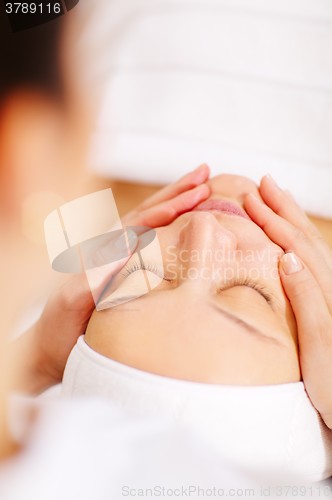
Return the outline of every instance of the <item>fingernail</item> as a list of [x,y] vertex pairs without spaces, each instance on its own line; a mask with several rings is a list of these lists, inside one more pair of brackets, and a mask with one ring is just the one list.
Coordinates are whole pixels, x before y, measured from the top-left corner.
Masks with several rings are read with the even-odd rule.
[[201,165],[199,166],[186,174],[184,177],[185,178],[193,176],[195,174],[199,173],[202,169],[203,165]]
[[264,205],[264,204],[261,199],[260,199],[252,193],[248,193],[248,197],[256,203],[260,205]]
[[194,175],[196,184],[199,184],[203,182],[207,179],[207,174],[206,170],[207,166],[204,164],[202,164],[193,171],[191,175]]
[[287,253],[282,256],[280,261],[283,272],[287,275],[295,274],[303,269],[303,265],[301,261],[299,259],[294,253],[290,252],[291,253]]
[[195,169],[193,170],[193,174],[194,173],[198,171],[204,167],[207,167],[207,164],[204,163],[200,165]]
[[208,196],[209,192],[208,186],[205,184],[200,184],[199,186],[195,187],[192,191],[188,191],[188,196],[190,196],[190,201],[191,199],[192,203],[197,203],[204,197]]
[[190,209],[190,210],[196,205],[201,202],[208,197],[209,193],[208,187],[204,184],[200,184],[202,185],[197,186],[191,190],[186,192],[187,193],[183,193],[183,201],[184,205],[186,208],[186,210]]
[[201,168],[205,165],[201,165],[184,175],[178,182],[181,182],[185,184],[186,184],[189,180],[191,184],[198,185],[202,183],[206,178],[206,174],[203,168]]
[[272,186],[280,190],[281,190],[281,189],[277,183],[274,179],[270,174],[268,174],[264,177],[267,179],[271,186]]

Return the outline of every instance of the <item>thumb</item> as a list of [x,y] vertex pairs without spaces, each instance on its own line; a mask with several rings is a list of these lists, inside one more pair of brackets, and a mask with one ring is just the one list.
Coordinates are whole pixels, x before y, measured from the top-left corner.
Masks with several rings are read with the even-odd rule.
[[330,313],[322,289],[312,273],[294,253],[290,252],[283,255],[280,260],[280,275],[284,289],[289,299],[296,318],[299,336],[299,341],[304,335],[307,341],[311,339],[316,342],[320,342],[319,336],[329,329],[331,321]]
[[294,253],[287,253],[280,259],[280,274],[283,286],[288,297],[295,315],[298,330],[299,350],[301,370],[306,390],[313,404],[320,414],[328,427],[332,428],[332,390],[331,386],[332,368],[331,364],[332,354],[332,332],[330,312],[322,290],[314,275]]

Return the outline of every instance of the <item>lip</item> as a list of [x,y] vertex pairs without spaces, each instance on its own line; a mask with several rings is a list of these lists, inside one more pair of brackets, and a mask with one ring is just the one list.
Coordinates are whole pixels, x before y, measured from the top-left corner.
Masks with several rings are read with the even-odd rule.
[[250,220],[250,218],[244,210],[237,205],[229,201],[218,199],[210,199],[196,206],[193,210],[196,211],[217,211],[229,215],[238,216]]

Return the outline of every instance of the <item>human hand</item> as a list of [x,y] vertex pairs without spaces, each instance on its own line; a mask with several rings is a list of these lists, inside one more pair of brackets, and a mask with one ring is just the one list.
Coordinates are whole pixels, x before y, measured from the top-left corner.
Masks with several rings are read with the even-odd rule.
[[271,240],[284,249],[285,253],[280,260],[280,276],[285,292],[289,299],[296,319],[298,332],[300,365],[304,384],[312,403],[320,414],[326,425],[332,430],[332,251],[316,227],[310,220],[288,192],[281,190],[275,183],[271,177],[267,176],[262,179],[259,190],[264,203],[252,195],[247,195],[245,199],[245,209],[254,222],[260,226]]
[[[38,393],[61,381],[67,359],[79,336],[84,333],[91,315],[95,307],[95,298],[111,278],[115,274],[125,265],[131,255],[128,251],[128,256],[110,265],[107,276],[102,277],[102,282],[98,283],[98,289],[91,290],[91,280],[88,281],[85,274],[73,276],[51,295],[40,318],[34,326],[13,344],[13,350],[21,353],[21,375],[18,380],[16,388],[31,393]],[[152,228],[169,224],[180,214],[190,210],[208,197],[210,192],[208,187],[205,183],[209,176],[209,169],[206,165],[202,165],[173,184],[167,186],[146,200],[122,219],[123,226],[144,226]]]

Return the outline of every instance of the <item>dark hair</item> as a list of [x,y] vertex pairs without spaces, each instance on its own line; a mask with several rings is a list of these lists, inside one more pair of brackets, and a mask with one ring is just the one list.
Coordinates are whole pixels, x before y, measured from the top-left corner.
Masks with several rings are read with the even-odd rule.
[[31,87],[49,94],[60,99],[63,95],[63,86],[59,61],[59,42],[62,25],[62,16],[46,23],[26,30],[16,32],[12,32],[8,17],[3,11],[0,14],[0,101],[4,99],[11,91],[21,87]]

